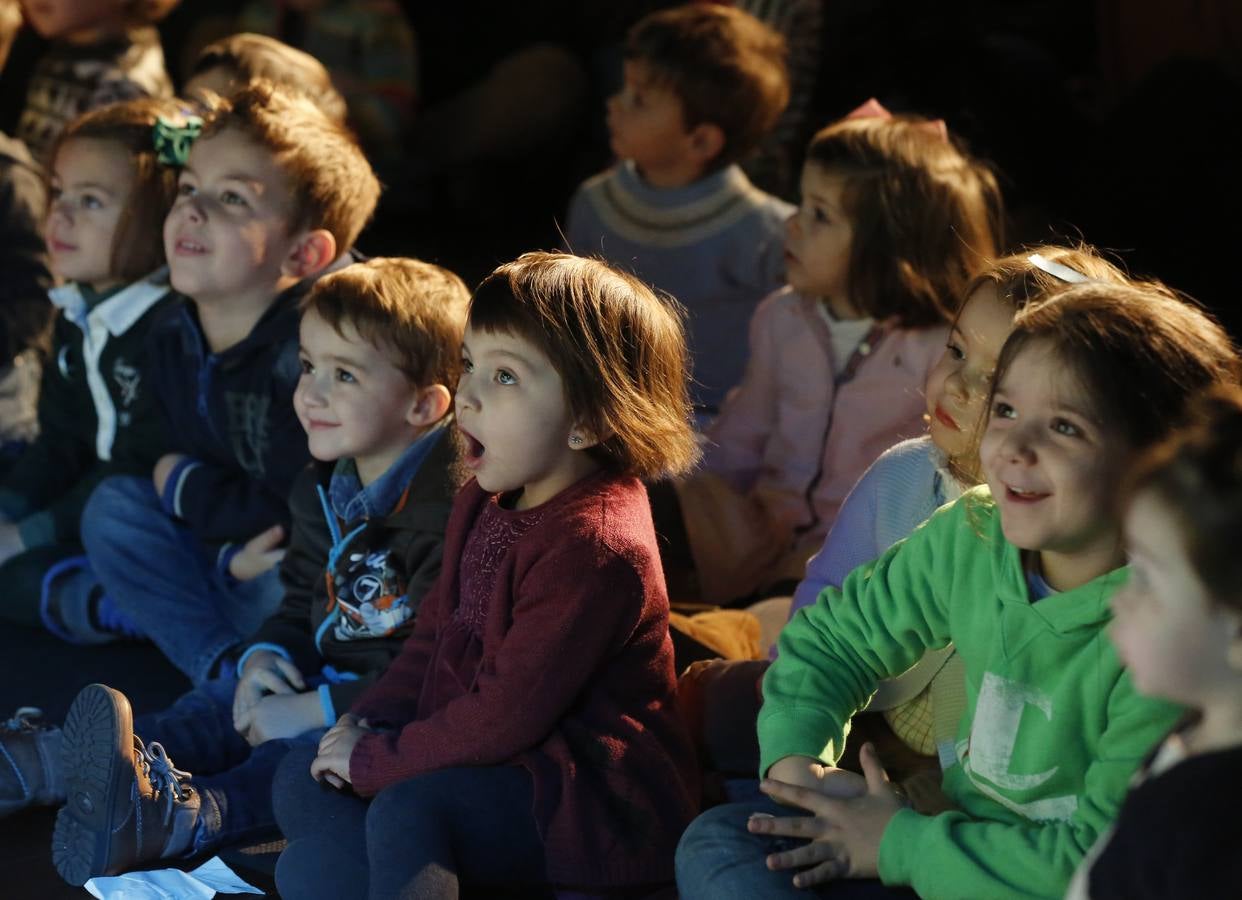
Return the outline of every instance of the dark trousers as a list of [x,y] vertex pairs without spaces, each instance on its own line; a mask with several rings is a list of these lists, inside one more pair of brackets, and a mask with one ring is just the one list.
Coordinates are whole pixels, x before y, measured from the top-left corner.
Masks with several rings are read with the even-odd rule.
[[276,776],[274,798],[276,819],[288,842],[275,870],[278,890],[286,900],[312,899],[457,897],[462,885],[483,886],[540,885],[546,881],[544,847],[532,812],[533,782],[526,769],[516,766],[453,768],[424,774],[386,788],[369,801],[315,782],[308,773],[316,748],[303,746],[293,748],[281,763]]

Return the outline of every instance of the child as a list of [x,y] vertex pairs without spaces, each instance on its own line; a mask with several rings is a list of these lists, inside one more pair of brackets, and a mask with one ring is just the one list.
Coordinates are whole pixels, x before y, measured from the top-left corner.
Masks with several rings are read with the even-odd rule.
[[274,2],[247,2],[238,18],[240,30],[270,35],[305,52],[325,66],[348,103],[350,122],[371,157],[382,163],[402,162],[402,143],[416,108],[418,80],[416,39],[406,14],[396,0],[281,0]]
[[25,106],[20,115],[16,136],[25,142],[35,159],[47,163],[53,142],[65,126],[82,113],[113,102],[147,96],[165,98],[173,94],[155,24],[176,5],[175,0],[26,0],[22,4],[24,15],[37,33],[52,43],[46,53],[37,63],[28,85]]
[[[99,684],[84,689],[65,720],[62,783],[74,798],[86,793],[102,814],[90,815],[79,803],[69,804],[58,816],[52,855],[61,874],[74,885],[160,858],[202,853],[272,824],[271,775],[293,740],[316,740],[397,655],[424,595],[438,573],[452,494],[453,440],[446,434],[469,292],[453,273],[415,260],[372,259],[321,278],[301,303],[301,376],[294,400],[314,457],[335,467],[304,470],[290,498],[295,517],[290,551],[283,560],[284,602],[239,660],[239,675],[210,679],[163,712],[132,719],[126,697]],[[126,782],[115,803],[91,792],[115,779]],[[169,757],[195,775],[177,775]],[[143,821],[141,836],[130,830]]]
[[[101,479],[113,474],[148,472],[166,446],[148,367],[147,337],[157,316],[173,302],[160,233],[163,216],[172,204],[181,156],[157,149],[154,134],[179,130],[183,115],[173,100],[141,99],[114,104],[85,114],[66,127],[53,148],[49,181],[50,204],[43,226],[52,270],[64,283],[50,292],[52,301],[62,312],[56,321],[51,359],[44,368],[39,406],[40,435],[0,481],[0,577],[5,578],[4,617],[37,623],[42,582],[52,564],[80,554],[79,521],[88,496]],[[52,631],[61,632],[55,621],[48,621]]]
[[1132,477],[1125,526],[1131,578],[1113,597],[1114,620],[1109,634],[1140,692],[1188,706],[1193,712],[1154,751],[1135,780],[1111,831],[1102,837],[1074,876],[1066,899],[1113,898],[1235,897],[1242,885],[1242,861],[1238,854],[1238,767],[1242,760],[1242,727],[1238,718],[1242,691],[1242,564],[1237,551],[1237,537],[1242,531],[1242,391],[1233,386],[1210,395],[1198,408],[1204,420],[1150,454]]
[[783,268],[781,235],[793,207],[753,187],[736,163],[756,147],[785,107],[789,92],[781,38],[746,12],[717,5],[691,4],[644,17],[630,32],[625,49],[625,84],[608,103],[608,126],[619,165],[586,181],[571,199],[565,239],[571,252],[602,257],[630,269],[654,287],[670,293],[687,306],[689,342],[694,363],[695,403],[705,415],[715,414],[727,391],[740,380],[746,358],[745,327],[759,299],[779,285]]
[[[380,190],[358,144],[308,100],[255,81],[212,113],[191,152],[163,231],[173,286],[191,299],[163,320],[152,334],[158,393],[175,451],[160,458],[150,478],[109,478],[98,487],[82,515],[83,544],[109,600],[197,684],[224,672],[239,644],[275,611],[281,595],[272,555],[289,521],[288,498],[294,479],[307,461],[307,445],[291,399],[300,374],[297,352],[298,303],[314,277],[348,261],[348,251],[373,211]],[[94,581],[87,572],[70,573],[48,593],[79,591]]]
[[669,522],[661,533],[685,529],[690,560],[670,558],[671,569],[693,568],[700,597],[709,602],[733,601],[799,578],[808,557],[821,545],[848,490],[880,452],[921,430],[924,404],[921,390],[944,345],[947,321],[981,259],[995,254],[1000,199],[993,176],[947,140],[940,124],[914,118],[894,118],[873,102],[823,130],[811,141],[802,181],[803,205],[789,224],[786,255],[789,286],[764,300],[750,325],[751,354],[745,376],[711,427],[703,472],[676,485],[681,522]]
[[[276,778],[277,820],[289,841],[276,870],[283,897],[457,896],[459,881],[475,885],[568,884],[587,889],[641,885],[670,879],[672,848],[696,806],[689,746],[676,709],[667,602],[645,492],[638,478],[683,470],[696,456],[686,389],[684,339],[676,314],[638,280],[593,260],[533,252],[497,269],[478,289],[470,306],[456,406],[466,468],[476,477],[459,494],[448,526],[444,568],[396,662],[324,737],[317,753],[290,753]],[[312,783],[309,774],[349,793]]]
[[[690,826],[678,851],[678,880],[683,896],[801,896],[801,889],[841,878],[882,878],[886,885],[909,885],[922,897],[1060,896],[1078,859],[1112,817],[1139,758],[1176,715],[1172,707],[1140,698],[1104,637],[1109,597],[1125,575],[1116,493],[1125,462],[1180,424],[1186,402],[1202,389],[1237,379],[1238,360],[1223,330],[1195,308],[1158,291],[1085,282],[1019,314],[998,362],[979,459],[988,484],[964,495],[870,565],[858,569],[787,626],[764,684],[764,703],[758,723],[764,791],[774,800],[799,806],[817,818],[790,818],[775,802],[717,807]],[[894,675],[953,640],[966,672],[967,709],[959,727],[955,764],[945,771],[943,787],[953,809],[931,816],[902,808],[869,744],[861,750],[864,778],[835,768],[851,715],[867,701],[880,679]],[[857,889],[884,896],[884,887],[846,883],[831,886],[843,897]],[[771,843],[770,835],[811,839]]]
[[304,52],[265,35],[241,33],[211,43],[200,52],[182,92],[183,96],[194,99],[203,99],[208,91],[220,96],[229,96],[256,78],[262,78],[308,97],[327,115],[335,121],[344,122],[347,111],[345,101],[333,85],[328,71],[320,61]]

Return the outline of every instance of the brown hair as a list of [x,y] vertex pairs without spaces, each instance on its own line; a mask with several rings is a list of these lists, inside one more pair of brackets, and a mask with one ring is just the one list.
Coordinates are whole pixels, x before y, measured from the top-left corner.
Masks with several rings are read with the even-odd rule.
[[1030,257],[1037,255],[1050,262],[1064,266],[1092,281],[1125,284],[1137,284],[1119,267],[1105,258],[1092,246],[1081,243],[1074,247],[1055,245],[1034,245],[991,262],[987,269],[972,278],[965,289],[963,302],[983,286],[989,284],[994,285],[998,297],[1020,311],[1030,304],[1065,289],[1069,283],[1039,267]]
[[470,294],[460,277],[439,266],[409,258],[374,258],[355,263],[319,278],[300,303],[301,312],[313,311],[344,337],[343,327],[347,322],[365,342],[382,351],[418,388],[441,384],[453,391],[459,377],[462,340]]
[[248,33],[238,33],[209,44],[200,53],[190,73],[191,78],[217,68],[227,69],[236,81],[245,84],[257,78],[266,79],[281,87],[308,97],[330,118],[344,123],[347,113],[346,101],[333,85],[328,71],[320,61],[311,55],[267,35]]
[[1128,484],[1128,502],[1141,491],[1152,489],[1175,515],[1193,569],[1210,597],[1216,603],[1242,610],[1242,554],[1238,554],[1238,537],[1242,532],[1242,389],[1235,385],[1220,385],[1192,404],[1189,413],[1194,423],[1151,450],[1134,465]]
[[805,163],[844,177],[843,202],[852,227],[848,280],[850,302],[867,315],[878,319],[896,317],[903,328],[929,327],[949,319],[970,280],[986,258],[994,256],[1001,241],[1002,201],[996,179],[987,167],[929,128],[927,120],[908,116],[844,119],[819,131],[810,142]]
[[629,31],[624,49],[625,59],[642,61],[648,68],[654,84],[675,93],[681,104],[685,128],[690,129],[704,122],[718,126],[725,136],[723,148],[709,166],[712,171],[742,158],[755,148],[779,117],[789,100],[789,81],[785,61],[786,51],[784,38],[748,13],[734,8],[710,4],[689,4],[647,15]]
[[1017,355],[1033,341],[1049,346],[1059,362],[1077,376],[1101,426],[1121,435],[1130,449],[1141,451],[1164,437],[1184,422],[1190,398],[1214,384],[1236,382],[1240,369],[1236,351],[1224,330],[1207,313],[1155,282],[1133,285],[1089,282],[1068,286],[1045,301],[1019,313],[998,360],[992,394]]
[[339,253],[351,248],[374,211],[381,188],[359,144],[342,124],[329,118],[308,98],[257,78],[227,99],[215,98],[205,118],[202,140],[228,129],[235,129],[267,150],[291,182],[294,211],[289,224],[291,232],[303,229],[324,229],[333,235]]
[[566,400],[574,416],[595,434],[606,437],[590,451],[607,467],[646,479],[686,472],[698,458],[687,385],[687,355],[681,310],[670,299],[659,297],[640,280],[599,260],[558,253],[531,252],[497,268],[478,286],[470,305],[469,326],[480,331],[513,333],[533,343],[548,357],[564,382]]
[[49,157],[48,177],[50,181],[56,158],[64,144],[76,139],[86,139],[117,142],[129,153],[134,169],[134,181],[129,196],[125,200],[111,248],[111,275],[121,281],[131,281],[146,275],[165,263],[162,229],[164,220],[175,199],[178,169],[158,161],[154,141],[154,128],[159,117],[175,122],[184,120],[182,109],[177,101],[169,99],[142,98],[107,105],[87,112],[70,122],[56,139]]

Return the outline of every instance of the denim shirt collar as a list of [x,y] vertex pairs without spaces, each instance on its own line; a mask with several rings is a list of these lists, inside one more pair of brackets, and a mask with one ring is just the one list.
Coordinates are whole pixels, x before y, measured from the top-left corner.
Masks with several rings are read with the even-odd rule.
[[352,458],[340,460],[335,467],[329,483],[329,500],[333,513],[346,523],[389,515],[421,465],[448,428],[441,423],[412,443],[383,474],[369,485],[363,487],[358,476],[355,462]]

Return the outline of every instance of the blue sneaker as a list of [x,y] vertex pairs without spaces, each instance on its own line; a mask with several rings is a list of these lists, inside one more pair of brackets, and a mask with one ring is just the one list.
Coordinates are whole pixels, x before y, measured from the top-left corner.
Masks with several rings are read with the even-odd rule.
[[62,560],[49,568],[43,579],[40,602],[40,617],[47,630],[61,639],[74,644],[84,645],[108,643],[121,638],[137,639],[145,636],[139,627],[104,594],[86,556],[77,556]]

